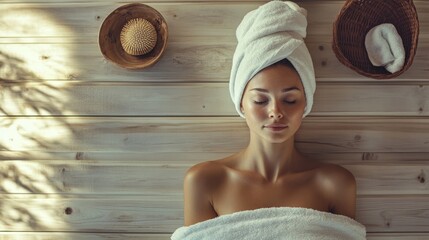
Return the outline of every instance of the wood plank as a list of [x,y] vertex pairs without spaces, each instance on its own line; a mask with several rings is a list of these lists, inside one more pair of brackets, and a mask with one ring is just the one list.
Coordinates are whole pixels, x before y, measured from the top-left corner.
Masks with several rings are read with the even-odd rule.
[[[132,72],[117,68],[103,59],[98,49],[97,36],[99,26],[110,11],[124,3],[116,1],[88,1],[75,0],[68,3],[46,0],[29,0],[25,1],[8,0],[0,2],[0,79],[12,82],[1,86],[2,116],[15,111],[30,117],[20,118],[1,117],[0,160],[18,160],[0,162],[0,230],[32,231],[36,230],[53,232],[18,232],[0,233],[0,239],[168,239],[170,234],[182,221],[180,185],[185,168],[201,160],[217,158],[240,149],[247,141],[245,125],[237,123],[235,118],[222,118],[221,125],[198,116],[219,116],[236,115],[233,110],[217,109],[210,105],[197,105],[208,101],[203,97],[183,92],[173,96],[178,105],[185,99],[184,107],[167,108],[167,116],[188,115],[193,118],[163,118],[140,122],[141,118],[110,118],[105,115],[130,116],[161,116],[163,112],[151,107],[144,97],[160,97],[162,105],[172,104],[167,92],[181,88],[170,82],[218,82],[224,85],[229,76],[230,59],[234,48],[234,29],[245,12],[259,5],[264,1],[197,1],[158,1],[153,3],[168,19],[171,32],[168,51],[160,63],[148,71]],[[429,16],[429,4],[424,1],[415,1],[420,14],[421,32],[418,52],[413,67],[398,78],[377,84],[378,88],[364,94],[363,84],[372,88],[371,80],[360,76],[338,63],[330,48],[331,26],[333,20],[343,1],[302,1],[302,5],[309,10],[309,30],[308,45],[313,58],[319,83],[327,83],[320,96],[321,104],[306,121],[298,137],[298,146],[307,154],[317,159],[343,164],[358,177],[358,215],[370,228],[369,239],[427,239],[429,222],[426,216],[429,208],[426,182],[428,154],[427,121],[428,92],[426,87],[429,58]],[[137,85],[107,82],[148,82],[137,87],[160,90],[160,94],[130,90]],[[36,117],[34,122],[29,115],[53,115],[96,115],[100,118]],[[409,119],[363,118],[355,117],[366,115],[405,116]],[[103,83],[98,85],[68,83],[71,79]],[[45,86],[25,88],[16,82],[24,81]],[[354,119],[325,118],[314,116],[349,115]],[[222,135],[230,139],[231,146],[222,143]],[[237,127],[239,140],[230,135]],[[389,87],[392,82],[399,82],[394,91]],[[374,197],[381,194],[404,194],[400,195]],[[342,90],[357,86],[357,91]],[[345,95],[358,93],[356,99]],[[187,101],[188,96],[195,102],[190,105]],[[22,194],[27,192],[56,194]],[[333,91],[335,99],[327,98]],[[349,86],[342,82],[356,83]],[[164,82],[154,85],[149,82]],[[63,80],[57,82],[43,80]]]
[[[18,43],[0,45],[0,61],[5,63],[0,69],[0,77],[6,80],[21,81],[25,80],[39,82],[47,80],[78,80],[96,82],[114,81],[123,82],[127,81],[148,82],[222,82],[229,81],[232,57],[235,49],[235,42],[222,42],[222,38],[210,39],[206,37],[198,37],[178,42],[171,42],[159,62],[150,68],[142,70],[132,71],[118,67],[104,58],[101,53],[97,43]],[[340,63],[331,49],[331,36],[327,39],[318,38],[313,41],[307,41],[307,45],[312,56],[316,75],[318,81],[327,82],[335,81],[340,82],[358,81],[363,82],[374,82],[374,80],[360,75]],[[429,40],[421,39],[413,65],[403,74],[388,82],[413,81],[428,82],[427,74],[429,61],[429,57],[426,53],[429,49]]]
[[[31,194],[37,193],[52,194],[60,193],[87,194],[130,194],[134,195],[173,194],[180,195],[182,191],[183,177],[186,171],[194,162],[177,162],[173,159],[162,163],[156,159],[143,159],[139,161],[127,161],[121,160],[116,162],[78,161],[18,161],[0,161],[0,194],[16,194],[20,193]],[[358,195],[413,194],[429,194],[429,185],[425,178],[429,173],[429,166],[427,162],[419,164],[358,164],[343,164],[345,168],[352,172],[356,179],[358,187],[357,191]]]
[[0,231],[37,231],[100,232],[116,232],[159,233],[172,232],[178,226],[182,224],[182,204],[179,196],[153,197],[134,197],[122,195],[100,196],[90,196],[68,197],[64,198],[61,196],[25,195],[10,198],[0,195],[0,206],[2,210],[2,215],[0,223]]
[[[238,116],[235,110],[229,94],[228,83],[128,83],[124,82],[108,83],[73,82],[56,82],[2,83],[2,100],[1,115],[22,115],[45,116],[57,115],[68,116],[197,116]],[[402,116],[429,116],[429,84],[384,84],[375,82],[366,84],[354,83],[322,83],[318,85],[314,98],[314,104],[310,116]]]
[[[35,151],[27,150],[18,151],[0,150],[0,161],[5,160],[47,160],[51,161],[66,160],[95,160],[101,162],[108,162],[110,161],[117,162],[119,158],[122,161],[141,161],[141,159],[153,159],[153,161],[164,162],[174,161],[177,164],[182,163],[195,164],[201,161],[218,159],[235,153],[234,151],[224,152],[200,152],[196,151],[190,152],[157,152],[159,153],[129,151],[125,152],[121,151],[87,151],[83,152],[77,151],[66,151],[58,152],[46,150]],[[426,163],[429,159],[427,152],[318,152],[316,153],[305,153],[305,155],[314,160],[319,161],[328,162],[336,164],[371,164],[375,163],[414,164]]]
[[[3,134],[0,137],[1,149],[8,151],[95,152],[105,151],[110,152],[166,153],[179,152],[204,152],[221,153],[238,151],[247,146],[248,142],[248,128],[244,120],[238,117],[201,117],[197,118],[183,117],[173,117],[169,118],[157,117],[140,118],[134,117],[121,118],[111,117],[96,118],[70,117],[37,117],[13,118],[3,118],[3,124],[0,129]],[[350,117],[338,118],[312,118],[304,118],[303,123],[295,138],[297,148],[305,154],[309,153],[316,154],[321,153],[392,152],[427,153],[429,141],[427,131],[429,118],[354,118]]]
[[[33,4],[29,3],[1,3],[0,8],[4,13],[0,21],[6,22],[1,26],[8,31],[3,32],[2,37],[54,37],[91,36],[96,38],[100,27],[105,18],[113,11],[124,4],[117,1],[88,1],[82,2],[74,1],[70,3],[60,2],[47,3],[42,3]],[[170,36],[193,36],[197,35],[212,36],[226,35],[234,38],[234,31],[246,13],[258,7],[267,1],[252,2],[248,1],[205,1],[192,2],[174,1],[163,2],[161,1],[145,2],[159,11],[168,22]],[[308,15],[308,29],[309,35],[315,34],[320,35],[332,35],[332,24],[344,3],[340,1],[296,1],[303,7],[307,9]],[[429,32],[425,26],[429,23],[429,18],[426,14],[429,10],[429,4],[423,0],[415,1],[421,24],[421,34],[426,36]],[[44,31],[34,25],[36,21],[45,26]],[[11,18],[15,24],[13,28],[9,28]],[[20,21],[16,16],[27,16]],[[50,30],[54,28],[60,28],[55,31]]]
[[367,239],[370,240],[417,240],[427,240],[429,233],[425,232],[426,233],[367,233]]
[[[171,23],[168,49],[160,62],[142,73],[119,68],[108,62],[102,57],[97,42],[98,31],[102,21],[113,9],[122,4],[102,3],[39,4],[1,4],[0,8],[5,12],[0,19],[0,29],[4,38],[0,38],[0,43],[13,43],[0,45],[1,58],[16,59],[2,68],[6,69],[10,65],[14,68],[31,71],[18,74],[4,73],[0,75],[4,79],[23,80],[18,78],[37,80],[59,79],[64,80],[76,79],[94,81],[142,81],[152,80],[183,81],[223,81],[228,80],[232,56],[235,46],[235,37],[234,30],[246,12],[258,6],[260,3],[161,3],[155,4]],[[309,16],[309,33],[306,40],[314,61],[316,76],[322,79],[340,79],[349,78],[368,81],[369,79],[358,74],[339,63],[331,49],[332,31],[332,22],[342,3],[329,1],[325,2],[315,1],[304,4],[315,12],[314,18]],[[429,29],[429,14],[420,14],[421,30],[417,54],[413,65],[407,72],[392,81],[415,79],[427,81],[429,41],[425,29]],[[418,10],[423,12],[429,12],[429,3],[419,0]],[[31,23],[43,24],[44,28],[33,27]],[[17,16],[27,16],[16,20]]]
[[181,195],[182,189],[183,177],[188,165],[178,165],[166,163],[146,163],[146,158],[139,162],[133,162],[119,161],[115,163],[108,164],[102,163],[90,163],[86,161],[77,161],[72,163],[65,161],[56,161],[52,163],[48,161],[0,161],[0,170],[2,178],[0,180],[0,194],[19,193],[78,193],[86,194],[90,193],[99,194],[136,194],[140,195],[167,194],[174,194]]
[[[183,224],[183,216],[182,201],[180,197],[164,196],[144,197],[140,196],[112,195],[83,195],[78,197],[31,195],[20,194],[13,197],[0,195],[2,211],[3,215],[0,222],[0,231],[51,231],[60,232],[64,231],[71,232],[97,232],[102,233],[108,231],[114,233],[170,233]],[[370,196],[357,198],[357,220],[366,226],[368,232],[400,232],[404,233],[427,232],[429,225],[427,214],[429,207],[429,195],[423,196],[397,196],[393,195],[377,197]]]
[[[223,0],[221,1],[226,3],[231,2],[238,2],[236,3],[242,2],[244,3],[253,2],[262,4],[265,1],[257,0]],[[53,0],[25,0],[25,2],[32,3],[58,3],[57,1]],[[168,2],[166,3],[177,2],[183,2],[183,0],[159,0],[155,1],[150,1],[144,2],[148,4],[159,3]],[[63,3],[78,3],[82,2],[86,3],[90,1],[78,0],[64,0]],[[116,3],[120,1],[116,0],[92,0],[89,2],[103,2]],[[2,4],[3,3],[21,3],[24,1],[22,0],[3,0]],[[212,0],[188,0],[185,2],[215,2]],[[302,4],[303,3],[308,2],[308,0],[296,0],[295,2]],[[328,2],[339,1],[341,0],[320,0],[320,2],[323,1]],[[126,2],[142,2],[139,0],[129,0]]]
[[[55,240],[59,239],[66,240],[77,240],[75,239],[84,240],[142,240],[140,239],[149,240],[170,240],[171,233],[167,234],[139,234],[105,233],[78,233],[60,232],[50,233],[42,232],[44,233],[36,232],[9,232],[5,233],[0,233],[0,240]],[[416,240],[427,240],[428,233],[367,233],[367,240],[409,240],[411,239]]]
[[59,240],[57,239],[66,240],[122,240],[170,240],[171,233],[167,234],[150,234],[140,233],[136,234],[118,233],[81,233],[59,232],[4,232],[0,234],[0,240]]
[[[410,223],[408,221],[414,222],[416,229],[422,229],[415,232],[421,231],[428,232],[429,227],[421,227],[429,223],[429,219],[427,216],[429,208],[429,195],[420,197],[411,195],[409,196],[404,196],[402,200],[393,196],[384,198],[384,202],[379,200],[381,198],[374,198],[370,196],[363,198],[357,199],[357,208],[356,219],[360,219],[360,222],[363,222],[369,232],[408,232],[410,229],[406,226]],[[422,207],[417,211],[416,206]],[[387,208],[383,205],[387,204]]]

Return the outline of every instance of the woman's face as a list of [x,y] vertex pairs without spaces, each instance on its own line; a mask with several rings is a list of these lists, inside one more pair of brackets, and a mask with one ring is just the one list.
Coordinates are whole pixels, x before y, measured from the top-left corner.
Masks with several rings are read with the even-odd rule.
[[275,143],[281,143],[292,137],[300,127],[306,104],[305,93],[298,73],[293,69],[283,64],[275,64],[264,69],[254,76],[248,83],[245,89],[241,103],[241,109],[245,116],[247,124],[251,132],[257,136],[261,137],[266,140]]

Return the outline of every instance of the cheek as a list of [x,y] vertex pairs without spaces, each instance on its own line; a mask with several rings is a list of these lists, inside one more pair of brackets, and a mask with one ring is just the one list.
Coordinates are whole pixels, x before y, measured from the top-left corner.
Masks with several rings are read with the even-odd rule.
[[256,120],[261,120],[267,117],[266,116],[265,108],[259,105],[254,104],[250,102],[245,102],[247,103],[243,103],[243,108],[246,118],[248,118]]
[[303,113],[304,115],[305,107],[307,105],[298,105],[300,106],[295,106],[290,112],[290,116],[293,118],[297,118],[302,119]]
[[305,105],[303,106],[298,106],[289,112],[288,117],[290,124],[294,125],[293,126],[293,128],[297,129],[299,128],[301,124],[303,119],[302,118],[304,113]]
[[292,125],[293,123],[294,128],[299,128],[302,122],[302,117],[303,113],[299,114],[297,114],[293,116],[290,116],[289,120]]
[[304,101],[299,101],[298,103],[294,105],[289,108],[288,109],[288,114],[290,118],[297,118],[302,119],[302,117],[304,113],[306,105],[306,102]]

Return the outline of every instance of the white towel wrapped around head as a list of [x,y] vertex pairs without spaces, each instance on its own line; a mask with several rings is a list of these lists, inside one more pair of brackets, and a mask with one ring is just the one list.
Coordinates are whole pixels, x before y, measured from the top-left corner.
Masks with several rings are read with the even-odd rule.
[[402,40],[396,29],[394,25],[389,23],[385,23],[374,27],[367,33],[365,40],[365,45],[369,58],[371,62],[374,66],[384,66],[388,72],[394,73],[400,71],[404,65],[405,59],[405,52]]
[[298,72],[304,88],[307,103],[303,117],[305,117],[311,110],[313,103],[313,95],[315,91],[316,85],[313,65],[311,57],[303,39],[306,35],[307,22],[305,9],[290,1],[271,1],[246,14],[236,31],[236,35],[238,42],[233,58],[229,87],[231,97],[240,116],[244,118],[240,106],[243,93],[248,81],[253,78],[256,74],[265,68],[283,59],[287,58],[292,64]]

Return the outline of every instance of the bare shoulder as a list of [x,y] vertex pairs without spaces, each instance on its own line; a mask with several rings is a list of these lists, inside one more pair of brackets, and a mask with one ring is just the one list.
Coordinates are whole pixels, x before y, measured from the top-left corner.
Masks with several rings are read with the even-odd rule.
[[212,195],[222,184],[225,175],[224,167],[215,161],[209,161],[197,164],[188,169],[184,178],[184,225],[187,226],[203,221],[216,217],[217,214],[213,206]]
[[188,169],[185,175],[185,183],[190,184],[193,186],[200,186],[206,189],[210,189],[217,186],[220,182],[224,176],[225,172],[224,167],[216,161],[206,161],[208,162],[203,162],[195,165]]
[[320,170],[319,175],[320,184],[321,183],[326,195],[330,200],[331,210],[333,213],[347,216],[351,218],[355,218],[356,202],[356,180],[353,174],[347,169],[342,166],[334,164],[323,164],[323,166]]
[[347,169],[340,165],[327,163],[328,164],[324,164],[324,165],[321,172],[323,177],[329,178],[337,187],[344,185],[354,184],[355,182],[355,178],[353,174]]
[[317,175],[317,180],[320,181],[326,182],[330,182],[330,184],[334,184],[338,187],[337,183],[338,184],[343,184],[351,183],[355,181],[354,175],[347,169],[340,165],[335,164],[331,163],[327,163],[323,162],[315,161],[311,159],[305,159],[307,164],[305,165],[307,169],[316,170],[315,172]]

